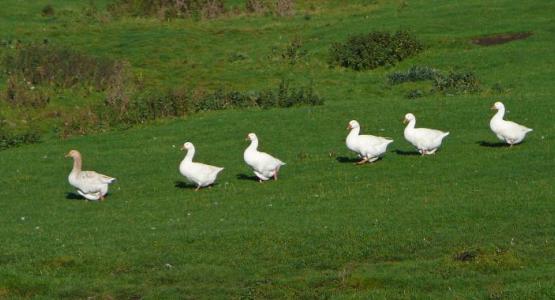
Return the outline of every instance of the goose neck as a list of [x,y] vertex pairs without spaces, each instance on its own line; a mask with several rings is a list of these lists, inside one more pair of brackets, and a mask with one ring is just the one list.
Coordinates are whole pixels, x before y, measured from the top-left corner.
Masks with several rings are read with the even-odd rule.
[[358,128],[352,128],[349,133],[347,137],[347,139],[351,139],[359,135],[360,131],[360,127],[356,127]]
[[494,116],[493,118],[495,119],[499,119],[502,120],[504,116],[505,112],[505,108],[503,107],[499,109],[498,110]]
[[258,147],[258,140],[252,140],[250,144],[247,149],[248,150],[256,151]]
[[73,166],[72,173],[77,173],[81,172],[82,168],[82,158],[79,156],[77,156],[73,158]]
[[195,149],[194,147],[190,147],[192,148],[188,149],[187,153],[184,159],[184,161],[188,162],[192,162],[193,158],[195,154]]
[[411,130],[415,128],[415,126],[416,120],[414,119],[412,119],[412,121],[411,119],[407,125],[405,130],[408,130],[406,129]]

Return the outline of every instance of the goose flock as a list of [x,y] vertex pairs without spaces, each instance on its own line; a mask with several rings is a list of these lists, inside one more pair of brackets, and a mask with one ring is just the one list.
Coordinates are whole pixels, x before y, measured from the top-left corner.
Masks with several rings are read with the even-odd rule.
[[[65,156],[73,158],[73,168],[68,177],[69,184],[77,189],[77,193],[88,200],[99,201],[104,200],[108,192],[108,186],[116,181],[115,178],[92,171],[82,171],[82,157],[79,151],[73,149]],[[346,139],[346,145],[348,149],[356,153],[360,159],[356,164],[372,163],[385,155],[388,145],[394,141],[388,138],[371,135],[360,135],[360,124],[355,120],[351,120],[348,125],[349,132]],[[250,141],[249,146],[245,149],[243,157],[245,162],[251,169],[260,182],[272,179],[277,180],[280,168],[286,164],[277,158],[267,153],[258,151],[259,141],[256,133],[249,133],[246,139]],[[416,117],[411,113],[407,113],[403,120],[407,125],[404,130],[404,138],[415,147],[422,156],[435,154],[449,133],[435,129],[421,128],[416,128]],[[188,152],[179,166],[180,173],[189,181],[196,185],[196,190],[211,186],[216,180],[218,175],[224,168],[193,161],[195,153],[195,147],[191,142],[186,142],[181,149]],[[498,111],[490,120],[490,128],[499,139],[511,147],[522,142],[531,129],[511,121],[504,120],[505,108],[502,102],[495,102],[492,108]]]

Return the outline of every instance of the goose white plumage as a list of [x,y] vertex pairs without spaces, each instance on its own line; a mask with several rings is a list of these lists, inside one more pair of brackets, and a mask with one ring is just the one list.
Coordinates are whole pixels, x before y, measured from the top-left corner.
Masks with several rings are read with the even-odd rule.
[[505,112],[505,107],[503,103],[499,102],[495,102],[492,108],[493,109],[497,110],[497,112],[490,121],[490,128],[496,135],[499,139],[510,145],[517,144],[523,141],[527,133],[534,130],[511,121],[503,120]]
[[393,142],[393,140],[377,136],[369,135],[359,135],[360,131],[360,124],[355,120],[351,120],[347,128],[347,129],[351,129],[346,139],[346,144],[349,149],[357,153],[362,160],[356,163],[361,164],[368,162],[374,162],[385,154],[388,145]]
[[449,135],[449,132],[443,132],[439,130],[424,128],[415,128],[416,118],[411,112],[405,115],[404,123],[408,123],[404,131],[404,135],[405,139],[418,149],[421,155],[434,154],[441,145],[444,138]]
[[104,200],[106,195],[108,192],[108,185],[116,181],[115,178],[92,171],[82,171],[82,157],[79,151],[75,150],[72,150],[65,156],[73,158],[73,168],[67,179],[71,185],[76,188],[78,193],[85,198],[89,200]]
[[197,191],[202,187],[208,186],[214,183],[218,174],[225,168],[205,164],[192,161],[195,154],[195,148],[193,144],[189,142],[185,142],[181,150],[187,150],[187,154],[180,164],[179,169],[180,173],[184,176],[190,181],[197,185]]
[[249,133],[247,137],[251,142],[244,152],[244,159],[247,164],[253,169],[254,174],[258,177],[260,182],[268,180],[273,177],[276,181],[278,176],[279,170],[281,166],[285,165],[285,163],[278,159],[264,152],[257,151],[258,145],[258,139],[255,133]]

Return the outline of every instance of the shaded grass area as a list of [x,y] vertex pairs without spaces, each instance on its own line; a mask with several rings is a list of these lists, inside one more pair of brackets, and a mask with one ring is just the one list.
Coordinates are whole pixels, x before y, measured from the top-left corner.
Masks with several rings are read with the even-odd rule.
[[[310,21],[299,14],[286,22],[264,17],[237,17],[197,23],[184,21],[165,23],[142,19],[125,19],[104,24],[93,22],[72,26],[73,18],[41,19],[41,4],[13,1],[12,12],[0,11],[7,29],[2,37],[34,40],[46,35],[52,42],[70,45],[89,53],[128,59],[136,72],[143,75],[147,85],[164,88],[185,83],[213,87],[223,83],[236,89],[272,86],[284,77],[312,81],[326,100],[325,106],[262,110],[255,109],[203,112],[192,116],[140,126],[130,130],[64,140],[46,139],[43,143],[0,152],[0,211],[4,212],[0,222],[0,297],[11,298],[220,298],[555,298],[554,271],[553,136],[552,110],[554,58],[550,1],[527,4],[504,1],[486,4],[477,1],[464,3],[415,1],[402,8],[392,3],[339,5],[335,0],[313,10]],[[388,68],[359,73],[341,69],[329,69],[324,61],[331,42],[374,28],[393,31],[409,25],[430,46],[422,54],[401,63],[394,70],[406,70],[415,63],[444,69],[463,66],[474,71],[487,87],[498,82],[504,87],[503,93],[487,88],[475,95],[431,95],[414,101],[405,99],[403,92],[387,87]],[[99,204],[77,200],[66,180],[72,163],[62,157],[70,148],[82,151],[85,167],[117,177],[107,202]],[[350,119],[360,120],[363,133],[377,134],[395,139],[385,157],[373,165],[355,166],[348,160],[355,156],[344,148],[345,126]],[[195,193],[186,187],[177,169],[183,154],[177,150],[185,140],[197,145],[197,160],[225,167],[215,187]],[[259,136],[262,150],[275,154],[287,163],[278,181],[260,184],[248,178],[253,175],[242,161],[245,134],[254,131]],[[419,157],[403,138],[402,116],[409,111],[419,116],[419,126],[449,130],[451,134],[435,157]],[[535,129],[520,146],[502,148],[488,127],[491,103],[501,98],[510,110],[508,117]],[[535,34],[527,39],[492,47],[470,45],[469,38],[493,32],[534,30]],[[272,56],[272,46],[282,47],[300,34],[308,57],[293,65]],[[95,101],[74,91],[60,93],[71,101],[53,98],[50,105],[71,109],[83,101]],[[53,2],[55,12],[80,8],[73,2]],[[230,62],[227,55],[240,51],[248,57],[240,62]]]

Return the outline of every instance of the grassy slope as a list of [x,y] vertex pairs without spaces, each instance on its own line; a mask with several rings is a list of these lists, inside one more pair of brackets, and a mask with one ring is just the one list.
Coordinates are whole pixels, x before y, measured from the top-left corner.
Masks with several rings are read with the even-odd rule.
[[[553,71],[555,64],[552,17],[553,5],[548,0],[525,3],[467,1],[463,3],[414,1],[401,11],[393,4],[351,5],[315,12],[309,21],[300,15],[288,21],[266,18],[235,18],[200,23],[135,20],[62,26],[70,17],[61,18],[46,27],[38,14],[23,13],[42,6],[14,0],[11,15],[23,14],[17,18],[3,18],[9,13],[0,11],[8,35],[37,39],[44,37],[95,53],[125,58],[153,85],[192,83],[215,87],[221,83],[243,90],[269,86],[284,76],[300,81],[314,80],[317,89],[327,100],[325,107],[205,113],[153,126],[62,141],[50,140],[40,144],[0,152],[0,212],[0,237],[0,297],[130,297],[167,298],[178,295],[194,297],[381,297],[483,297],[555,298],[555,267],[553,181]],[[413,101],[403,98],[403,87],[391,88],[384,84],[385,69],[361,73],[327,68],[325,62],[328,45],[353,33],[379,29],[392,30],[409,27],[430,46],[423,54],[394,68],[401,70],[413,64],[426,64],[445,69],[453,67],[474,70],[482,79],[487,91],[475,96],[434,96]],[[71,163],[62,157],[70,147],[82,150],[86,166],[119,178],[107,202],[99,204],[68,200],[71,189],[65,181]],[[342,162],[344,157],[354,157],[344,147],[345,126],[349,119],[359,119],[365,131],[395,138],[388,156],[376,164],[358,167]],[[177,184],[181,179],[176,167],[183,155],[176,148],[187,139],[195,143],[199,160],[227,167],[214,188],[196,193]],[[496,141],[488,127],[489,105],[499,98],[510,108],[509,118],[536,129],[525,144],[511,149],[479,146],[478,141]],[[243,178],[250,173],[242,161],[245,133],[256,130],[262,147],[287,162],[280,181],[262,184]],[[404,154],[412,150],[402,137],[401,117],[410,110],[416,114],[420,126],[451,130],[442,151],[430,158]],[[294,35],[301,35],[310,54],[308,61],[292,67],[267,58],[273,46],[283,47]],[[479,34],[530,30],[536,33],[527,40],[486,48],[469,45],[468,39]],[[481,251],[475,262],[454,262],[453,255],[465,249]],[[246,62],[229,63],[227,56],[240,51],[250,56]],[[498,82],[507,90],[499,96],[486,88]],[[61,2],[54,7],[76,6]]]

